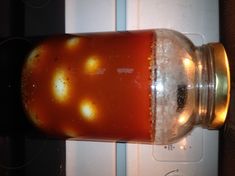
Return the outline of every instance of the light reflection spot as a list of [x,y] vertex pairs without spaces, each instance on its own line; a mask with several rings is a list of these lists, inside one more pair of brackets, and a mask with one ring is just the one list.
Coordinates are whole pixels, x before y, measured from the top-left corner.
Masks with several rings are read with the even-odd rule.
[[66,46],[71,49],[75,47],[79,44],[80,40],[80,38],[78,37],[75,37],[68,39],[66,43]]
[[29,115],[28,113],[29,117],[34,124],[39,127],[42,126],[43,123],[42,123],[41,119],[40,119],[35,111],[29,109],[28,111]]
[[96,107],[94,103],[92,101],[88,100],[84,100],[80,105],[80,112],[83,118],[84,117],[86,119],[90,120],[94,119],[97,113]]
[[185,66],[185,67],[189,67],[194,63],[190,60],[192,59],[186,58],[185,59],[184,57],[183,62]]
[[99,70],[100,64],[100,60],[96,57],[90,57],[90,59],[89,57],[85,63],[85,72],[90,74],[94,73],[93,74],[97,72]]
[[68,80],[66,79],[66,75],[64,71],[62,70],[57,70],[54,75],[53,82],[53,93],[56,99],[61,102],[65,101],[68,97]]
[[69,137],[78,137],[79,136],[77,132],[77,131],[74,130],[70,128],[66,128],[64,131],[65,135]]
[[43,51],[42,47],[38,47],[34,49],[33,50],[29,55],[27,59],[27,67],[31,68],[32,67],[36,66],[37,62],[38,61],[40,56]]
[[156,89],[158,92],[162,92],[164,89],[164,88],[163,84],[159,82],[158,84],[157,82]]
[[181,125],[183,125],[188,121],[188,117],[184,114],[181,114],[178,119],[178,123]]

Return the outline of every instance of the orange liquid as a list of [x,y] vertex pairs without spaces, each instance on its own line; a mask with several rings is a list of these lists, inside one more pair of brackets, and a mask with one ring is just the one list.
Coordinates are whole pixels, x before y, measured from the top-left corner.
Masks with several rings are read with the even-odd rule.
[[148,142],[153,140],[153,123],[152,123],[150,98],[151,92],[150,88],[151,78],[150,61],[154,54],[155,33],[152,31],[136,32],[102,33],[77,36],[71,35],[66,35],[53,37],[40,43],[29,55],[24,66],[22,76],[22,91],[23,103],[27,114],[36,126],[51,135],[62,137],[76,137],[80,139],[103,140],[128,141],[137,141]]

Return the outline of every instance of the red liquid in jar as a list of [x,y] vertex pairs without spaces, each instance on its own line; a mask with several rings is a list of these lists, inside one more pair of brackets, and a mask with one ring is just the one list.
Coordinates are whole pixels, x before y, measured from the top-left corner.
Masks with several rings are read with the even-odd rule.
[[154,31],[102,33],[77,36],[73,35],[65,35],[50,38],[40,43],[30,54],[26,60],[23,70],[22,77],[22,92],[23,102],[26,112],[35,125],[47,133],[61,137],[76,137],[82,139],[90,139],[124,141],[137,141],[148,142],[153,140],[153,135],[154,131],[151,113],[151,92],[150,88],[151,82],[151,71],[150,66],[151,58],[154,57],[154,43],[156,39],[156,35]]

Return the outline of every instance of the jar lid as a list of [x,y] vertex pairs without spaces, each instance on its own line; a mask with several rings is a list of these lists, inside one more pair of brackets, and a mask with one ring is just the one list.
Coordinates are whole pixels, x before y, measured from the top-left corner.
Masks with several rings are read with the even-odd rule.
[[230,77],[229,64],[226,52],[222,44],[218,43],[211,43],[209,45],[212,50],[212,52],[214,59],[214,71],[215,75],[214,80],[215,78],[215,84],[214,107],[214,112],[212,118],[211,120],[210,118],[209,128],[213,129],[218,128],[223,125],[226,118],[227,113],[229,105],[230,95]]

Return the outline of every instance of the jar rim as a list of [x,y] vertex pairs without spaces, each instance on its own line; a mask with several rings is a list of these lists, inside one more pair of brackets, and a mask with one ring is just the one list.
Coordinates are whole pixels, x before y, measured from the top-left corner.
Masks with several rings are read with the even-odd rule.
[[221,43],[211,43],[207,45],[209,46],[211,50],[211,54],[213,55],[214,61],[214,76],[215,82],[214,89],[215,93],[214,98],[214,112],[212,117],[209,122],[208,126],[210,129],[214,129],[218,128],[224,124],[226,118],[229,105],[230,97],[230,75],[228,58],[225,49]]

